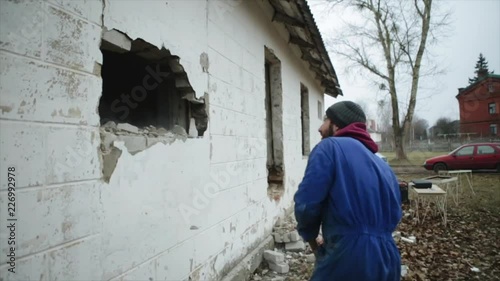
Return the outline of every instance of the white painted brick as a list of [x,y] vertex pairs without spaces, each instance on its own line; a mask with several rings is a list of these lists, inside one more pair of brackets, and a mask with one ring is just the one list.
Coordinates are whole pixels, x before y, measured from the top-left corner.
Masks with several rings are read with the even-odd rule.
[[44,39],[45,51],[42,55],[46,61],[66,66],[70,68],[76,69],[93,73],[95,67],[95,63],[102,63],[102,55],[99,49],[101,33],[101,28],[77,18],[67,12],[51,6],[47,6],[47,14],[46,23],[44,29]]
[[210,122],[211,128],[210,133],[212,134],[229,136],[233,136],[237,135],[240,129],[237,122],[238,113],[212,104],[210,112]]
[[264,99],[260,99],[250,93],[249,95],[248,93],[244,95],[244,102],[245,106],[243,110],[244,113],[250,116],[254,116],[259,118],[260,119],[265,116],[265,101]]
[[220,79],[215,76],[211,75],[209,81],[210,79],[209,93],[210,101],[210,105],[216,105],[220,107],[225,107],[226,105],[227,100],[226,98],[229,86],[231,85],[227,82]]
[[[226,46],[225,42],[226,38],[227,35],[218,27],[212,24],[209,24],[208,28],[207,41],[208,47],[219,54],[225,54],[226,52]],[[210,52],[209,55],[211,54]]]
[[267,166],[267,157],[263,157],[265,158],[259,158],[252,160],[252,163],[250,167],[251,173],[251,178],[250,178],[252,181],[259,180],[266,178],[267,178],[267,171],[268,173]]
[[100,159],[98,153],[98,148],[100,145],[100,137],[98,128],[89,128],[81,129],[77,127],[50,127],[47,133],[46,164],[48,168],[46,183],[58,183],[72,181],[91,179],[97,179],[101,177],[101,170]]
[[222,29],[225,33],[230,34],[234,34],[235,28],[234,24],[232,24],[234,21],[233,15],[238,8],[240,8],[242,2],[245,2],[240,0],[232,1],[220,1],[215,0],[211,1],[208,1],[208,18],[211,23]]
[[293,231],[289,233],[290,239],[293,242],[301,240],[300,239],[300,235],[299,237],[298,231],[294,230],[296,231]]
[[98,77],[80,74],[70,71],[53,67],[28,59],[22,59],[8,55],[0,55],[0,67],[1,77],[0,90],[2,94],[1,105],[9,109],[0,111],[0,116],[11,119],[92,125],[97,127],[99,123],[99,117],[96,111],[102,90],[101,81]]
[[223,259],[224,255],[224,250],[222,253],[218,254],[217,258],[216,256],[211,258],[207,261],[200,267],[195,270],[189,275],[188,279],[188,281],[190,276],[192,280],[198,278],[200,279],[198,280],[217,280],[221,278],[220,274],[222,269],[224,269]]
[[252,74],[243,68],[242,69],[242,80],[241,85],[242,85],[241,89],[247,93],[251,93],[253,89],[253,81],[254,79]]
[[290,236],[289,233],[285,233],[284,235],[283,233],[283,241],[284,243],[288,243],[291,242]]
[[[114,277],[156,255],[160,255],[181,241],[188,239],[197,232],[190,229],[191,221],[185,222],[180,206],[189,206],[193,209],[193,195],[202,188],[208,177],[209,153],[209,144],[207,138],[183,141],[177,141],[169,145],[159,144],[133,156],[127,153],[122,153],[109,185],[103,188],[101,198],[104,210],[103,232],[108,234],[103,237],[103,267],[107,270],[105,280]],[[201,209],[198,213],[206,213],[210,209]],[[195,163],[191,161],[185,161],[186,158],[191,159],[197,159]],[[171,268],[171,264],[165,264],[163,265]],[[116,206],[128,206],[123,209]],[[135,225],[132,230],[129,225]],[[221,216],[220,212],[216,215]]]
[[0,265],[0,277],[4,280],[18,280],[22,281],[27,280],[102,280],[99,251],[100,251],[100,235],[95,235],[83,240],[76,241],[67,244],[63,247],[29,256],[16,261],[16,274],[9,273],[6,269],[8,265],[4,264]]
[[[209,132],[204,138],[156,145],[134,155],[122,153],[109,184],[101,184],[100,191],[102,233],[96,246],[84,241],[78,251],[85,260],[96,264],[78,263],[73,252],[60,255],[73,264],[53,265],[60,256],[30,257],[25,260],[32,268],[23,268],[28,275],[19,275],[22,280],[40,279],[40,272],[49,280],[149,280],[182,280],[191,275],[202,280],[216,280],[225,265],[241,258],[261,239],[270,234],[275,217],[291,204],[294,189],[302,176],[305,163],[300,154],[300,134],[296,133],[300,106],[299,82],[303,82],[321,98],[321,90],[316,89],[310,73],[297,67],[297,59],[264,16],[258,4],[247,1],[225,13],[214,14],[213,8],[220,1],[208,1],[209,11],[207,28],[207,2],[185,1],[152,2],[148,6],[140,2],[107,0],[104,21],[108,29],[116,28],[132,38],[141,38],[159,47],[163,46],[179,57],[198,95],[209,92],[210,117]],[[20,134],[20,128],[1,129],[2,147],[8,142],[4,136],[15,135],[21,147],[2,155],[2,170],[15,155],[26,155],[27,160],[19,163],[27,168],[20,170],[30,184],[48,181],[86,180],[100,174],[101,164],[97,156],[99,141],[98,132],[87,128],[38,126],[0,120],[1,125],[14,123],[25,130],[28,125],[31,138]],[[47,60],[57,63],[91,72],[95,61],[100,61],[99,43],[100,27],[82,20],[82,37],[75,39],[71,37],[82,17],[94,21],[100,20],[92,10],[103,2],[89,3],[81,1],[66,3],[61,0],[50,0],[67,13],[68,20],[63,27],[54,9],[47,17]],[[265,122],[264,45],[274,48],[282,63],[284,95],[284,141],[287,190],[280,203],[267,199],[267,178]],[[31,117],[33,121],[70,123],[83,121],[95,127],[99,118],[95,112],[101,89],[100,82],[85,91],[79,89],[78,93],[95,94],[87,97],[60,100],[44,103],[38,98]],[[186,222],[179,206],[193,206],[193,200],[211,180],[210,173],[220,175],[227,163],[237,171],[223,186],[221,191]],[[64,147],[77,145],[82,140],[90,140],[93,153],[73,172],[52,172],[55,162],[70,156]],[[65,119],[57,115],[47,120],[55,105],[69,108],[81,104],[82,118]],[[62,239],[84,235],[93,228],[82,229],[94,219],[93,213]],[[68,36],[62,43],[76,53],[53,51],[48,41],[58,39],[60,34]],[[40,224],[54,215],[52,222],[62,224],[61,213],[69,206],[54,211],[51,205],[51,213],[41,212]],[[67,212],[71,218],[78,217],[90,194],[84,194],[81,201],[68,200],[76,206]],[[209,75],[202,72],[199,61],[201,52],[208,52],[210,62]],[[28,88],[35,88],[52,94],[53,90],[46,90],[39,78]],[[43,75],[72,79],[45,70]],[[18,46],[19,50],[30,50],[36,46]],[[70,91],[56,90],[62,97]],[[22,100],[15,99],[9,103],[20,104]],[[30,73],[35,66],[31,66],[23,72]],[[49,205],[45,203],[33,212]]]
[[[100,220],[101,214],[99,199],[100,184],[95,182],[38,189],[21,189],[16,191],[16,201],[20,203],[16,207],[16,216],[19,220],[16,238],[16,256],[24,256],[38,252],[57,245],[66,242],[100,232]],[[0,200],[2,205],[7,206],[7,192],[2,190]],[[2,226],[0,232],[3,242],[8,237],[7,228]],[[2,223],[7,221],[7,212],[1,212]],[[5,263],[6,255],[1,255],[0,263]],[[8,251],[6,242],[2,247],[2,251]]]
[[[213,90],[211,93],[210,102],[211,100],[211,105],[215,105],[219,107],[225,108],[232,111],[241,113],[245,113],[247,106],[246,101],[249,100],[245,97],[248,95],[241,90],[218,79],[211,78]],[[243,116],[240,116],[241,119],[247,119]]]
[[231,84],[231,76],[230,72],[233,67],[234,63],[233,63],[228,59],[222,55],[215,51],[211,49],[209,49],[208,53],[210,61],[210,67],[209,69],[211,85],[213,84],[212,78],[214,77],[226,83]]
[[99,1],[91,0],[69,1],[61,0],[48,0],[51,2],[61,7],[63,10],[74,13],[81,17],[98,25],[102,25],[102,16],[103,2]]
[[[107,0],[104,19],[105,26],[109,29],[115,28],[125,33],[132,39],[140,38],[160,48],[163,46],[173,54],[181,58],[181,63],[184,67],[192,85],[198,96],[202,95],[207,89],[207,74],[203,72],[200,62],[200,56],[203,52],[207,52],[207,3],[196,1],[152,1],[145,5],[142,2],[128,1],[125,6],[121,0]],[[209,54],[211,69],[214,65],[211,54]],[[147,17],[137,16],[139,15],[148,15]]]
[[280,263],[276,264],[272,263],[269,263],[269,269],[278,273],[283,274],[288,272],[289,270],[289,265],[285,263]]
[[221,191],[210,198],[210,196],[206,196],[205,204],[201,205],[203,207],[198,209],[201,213],[191,218],[191,224],[201,228],[211,227],[221,220],[226,219],[232,216],[242,210],[247,206],[247,200],[244,195],[246,191],[246,185],[243,185],[229,189]]
[[263,256],[263,257],[267,262],[277,264],[285,261],[285,257],[283,253],[278,252],[271,250],[265,250]]
[[252,138],[238,137],[236,145],[237,159],[240,160],[245,160],[249,159],[262,158],[267,156],[267,144],[266,140],[262,139]]
[[[7,168],[13,166],[16,171],[16,188],[29,186],[40,185],[45,183],[47,171],[49,167],[46,162],[46,153],[48,128],[33,124],[15,122],[0,120],[0,147],[2,147],[0,154],[0,169],[7,172]],[[7,189],[7,181],[2,181],[0,184],[2,190]]]
[[238,160],[245,160],[252,159],[251,154],[253,147],[251,143],[251,138],[237,137],[236,147],[237,149],[236,151]]
[[241,80],[240,78],[242,70],[241,66],[231,62],[232,63],[227,64],[227,66],[229,70],[229,82],[234,88],[238,88],[238,90],[241,90]]
[[115,281],[122,280],[120,281],[129,280],[145,280],[143,281],[158,280],[155,275],[157,275],[156,270],[158,266],[158,259],[151,259],[144,263],[137,266],[135,266],[124,274],[110,280],[111,281]]
[[261,80],[263,84],[265,80],[265,65],[264,48],[259,48],[252,53],[248,51],[244,52],[243,53],[243,62],[242,67],[248,72],[253,74],[256,78]]
[[234,137],[220,136],[215,135],[211,137],[211,163],[221,163],[233,161],[237,161],[236,140]]
[[1,21],[0,28],[0,48],[6,50],[23,55],[39,58],[41,55],[42,45],[43,25],[45,6],[42,1],[36,1],[32,2],[24,1],[0,1],[0,17]]
[[305,245],[303,241],[296,241],[294,242],[290,242],[285,244],[285,249],[288,251],[293,252],[297,252],[304,251],[305,249]]
[[[247,208],[226,220],[223,221],[194,238],[196,251],[195,258],[195,267],[210,262],[210,257],[214,257],[223,261],[217,263],[221,269],[224,264],[224,260],[235,260],[232,258],[239,258],[245,255],[248,251],[252,250],[248,246],[255,239],[262,239],[271,232],[267,230],[264,222],[258,222],[262,219],[263,213],[262,206],[255,206],[252,208]],[[211,241],[210,245],[207,245],[207,241]],[[242,241],[242,239],[248,239],[248,241]],[[271,225],[269,224],[268,230]]]
[[195,251],[194,244],[190,241],[185,241],[162,255],[157,259],[157,280],[185,280],[182,278],[186,277],[193,268],[193,256],[195,255]]
[[244,50],[242,46],[238,43],[230,36],[226,36],[225,41],[225,51],[223,54],[236,65],[242,65],[243,63],[243,54]]
[[249,161],[238,161],[234,162],[230,162],[215,164],[210,165],[210,179],[215,182],[220,182],[223,186],[222,190],[242,185],[251,181],[252,172],[253,170],[251,166],[253,162]]
[[257,180],[247,185],[247,194],[249,202],[252,203],[258,202],[267,197],[267,189],[268,187],[267,178],[262,178],[264,179]]

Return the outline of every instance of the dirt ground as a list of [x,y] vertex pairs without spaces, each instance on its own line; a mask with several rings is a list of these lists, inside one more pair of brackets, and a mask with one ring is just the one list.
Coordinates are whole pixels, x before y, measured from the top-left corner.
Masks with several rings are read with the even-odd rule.
[[[474,174],[473,175],[473,184],[475,195],[468,188],[463,188],[458,206],[449,198],[447,209],[448,216],[446,227],[439,216],[429,216],[422,224],[417,224],[409,204],[404,204],[403,209],[405,214],[396,231],[401,232],[402,237],[416,236],[416,243],[408,243],[401,240],[397,241],[402,257],[402,264],[408,267],[407,273],[401,280],[485,280],[500,280],[500,174],[488,173]],[[302,253],[285,253],[290,269],[288,273],[278,274],[269,270],[266,261],[262,263],[250,280],[275,281],[295,281],[308,280],[315,264],[305,258],[311,251],[307,249]],[[427,177],[432,174],[424,172],[415,174],[406,173],[398,175],[398,179],[408,181],[419,178]]]

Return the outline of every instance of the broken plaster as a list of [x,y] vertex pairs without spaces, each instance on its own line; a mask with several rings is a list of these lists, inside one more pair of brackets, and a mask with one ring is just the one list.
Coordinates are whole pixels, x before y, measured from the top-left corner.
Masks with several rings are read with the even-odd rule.
[[[125,123],[116,124],[112,120],[103,125],[100,129],[101,144],[100,148],[103,162],[103,180],[108,183],[116,167],[118,160],[123,152],[121,148],[125,148],[132,156],[158,143],[171,144],[177,140],[187,141],[188,136],[184,128],[176,125],[169,132],[163,128],[157,128],[150,126],[140,129],[132,125]],[[115,144],[115,140],[124,143],[118,148]]]

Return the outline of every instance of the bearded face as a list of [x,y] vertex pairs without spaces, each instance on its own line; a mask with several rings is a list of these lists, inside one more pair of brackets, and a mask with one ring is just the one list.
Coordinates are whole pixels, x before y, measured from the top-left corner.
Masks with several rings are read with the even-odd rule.
[[337,128],[331,121],[331,120],[326,117],[325,116],[323,124],[319,127],[318,131],[323,139],[326,138],[333,136]]

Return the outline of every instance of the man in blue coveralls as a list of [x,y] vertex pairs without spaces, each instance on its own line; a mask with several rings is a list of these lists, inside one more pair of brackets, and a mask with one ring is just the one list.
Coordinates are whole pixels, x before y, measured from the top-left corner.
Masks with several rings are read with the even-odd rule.
[[[366,130],[366,116],[358,104],[348,101],[336,103],[327,109],[325,121],[319,130],[323,138],[316,146],[310,154],[304,177],[294,197],[297,228],[302,238],[309,243],[316,256],[316,264],[311,280],[386,281],[400,280],[401,260],[399,251],[391,235],[402,218],[401,201],[398,181],[388,164],[375,155],[378,147]],[[317,239],[321,227],[324,241],[318,245]]]

